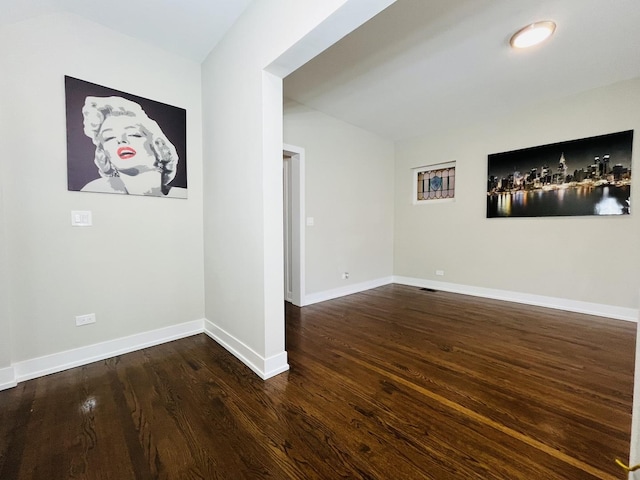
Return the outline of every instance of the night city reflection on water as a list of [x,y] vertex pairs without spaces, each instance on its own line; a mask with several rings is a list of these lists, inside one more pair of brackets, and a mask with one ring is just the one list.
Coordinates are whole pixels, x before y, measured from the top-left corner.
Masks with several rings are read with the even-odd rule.
[[626,215],[630,214],[631,162],[633,130],[620,132],[488,155],[487,208],[487,217],[516,217],[614,215]]
[[487,197],[487,214],[488,218],[497,217],[525,217],[548,216],[601,215],[622,215],[630,213],[630,185],[616,186],[608,185],[604,186],[579,186],[546,190],[541,189],[528,191],[523,190],[493,194]]

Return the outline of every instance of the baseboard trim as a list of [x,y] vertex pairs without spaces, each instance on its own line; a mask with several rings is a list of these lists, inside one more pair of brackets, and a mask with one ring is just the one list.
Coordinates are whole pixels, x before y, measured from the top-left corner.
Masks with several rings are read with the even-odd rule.
[[198,334],[205,333],[245,364],[261,378],[265,380],[288,370],[287,351],[266,358],[262,357],[244,344],[206,319],[201,319],[100,343],[14,363],[12,366],[0,369],[0,391],[14,387],[21,382],[59,372],[98,361]]
[[[123,354],[128,353],[204,332],[247,366],[261,378],[265,380],[288,370],[289,366],[286,351],[265,358],[237,339],[207,319],[201,319],[151,331],[15,363],[9,367],[0,368],[0,391],[14,387],[20,382],[51,374]],[[392,276],[304,296],[303,306],[325,301],[368,290],[392,283],[444,291],[562,310],[634,322],[638,322],[639,311],[636,309],[536,295],[400,276]]]
[[288,355],[286,351],[281,352],[281,353],[268,357],[264,361],[264,369],[265,373],[264,376],[260,376],[265,380],[289,370]]
[[163,328],[78,348],[15,363],[13,366],[16,382],[20,382],[62,371],[138,350],[197,334],[202,333],[204,328],[204,320],[201,319]]
[[248,346],[227,332],[210,321],[205,319],[204,326],[204,333],[206,334],[237,358],[261,378],[265,380],[288,370],[289,366],[287,362],[287,352],[285,351],[270,357],[265,358],[256,352]]
[[393,276],[393,283],[456,293],[518,303],[598,316],[634,322],[638,322],[639,310],[635,309],[566,299],[493,289],[443,282],[400,276]]
[[321,292],[305,295],[304,297],[302,306],[305,306],[326,301],[357,293],[393,283],[393,277],[385,277],[378,279],[359,283]]
[[4,368],[0,368],[0,391],[11,388],[16,387],[17,383],[14,366]]

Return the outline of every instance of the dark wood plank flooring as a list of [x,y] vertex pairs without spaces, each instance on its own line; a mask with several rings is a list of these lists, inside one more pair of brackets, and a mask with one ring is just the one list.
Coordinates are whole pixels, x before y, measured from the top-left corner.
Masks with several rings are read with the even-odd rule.
[[264,382],[204,334],[29,381],[0,393],[0,480],[104,479],[445,479],[624,479],[624,473],[614,462],[616,457],[626,460],[629,450],[636,324],[397,285],[391,285],[300,309],[287,304],[287,346],[291,371]]

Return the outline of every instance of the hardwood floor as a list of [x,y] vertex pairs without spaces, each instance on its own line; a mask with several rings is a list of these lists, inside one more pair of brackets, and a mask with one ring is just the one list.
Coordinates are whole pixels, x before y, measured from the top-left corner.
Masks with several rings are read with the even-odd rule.
[[614,458],[627,459],[629,448],[636,324],[396,285],[391,285],[301,309],[287,305],[287,347],[291,371],[264,382],[204,334],[29,381],[0,393],[0,480],[43,479],[339,479],[625,479]]

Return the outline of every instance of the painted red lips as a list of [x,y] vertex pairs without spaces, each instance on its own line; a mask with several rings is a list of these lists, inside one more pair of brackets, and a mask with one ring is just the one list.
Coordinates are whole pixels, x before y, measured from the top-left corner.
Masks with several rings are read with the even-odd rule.
[[135,156],[137,152],[136,151],[136,150],[130,147],[126,146],[125,147],[121,147],[117,150],[117,154],[121,159],[126,160],[131,158]]

